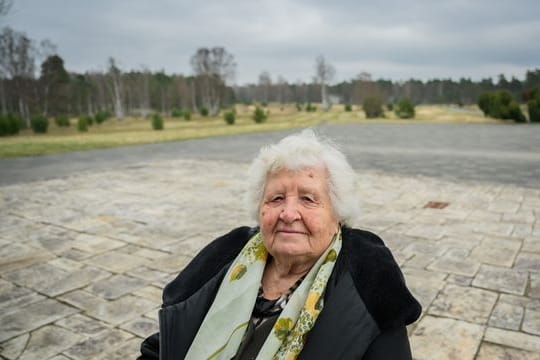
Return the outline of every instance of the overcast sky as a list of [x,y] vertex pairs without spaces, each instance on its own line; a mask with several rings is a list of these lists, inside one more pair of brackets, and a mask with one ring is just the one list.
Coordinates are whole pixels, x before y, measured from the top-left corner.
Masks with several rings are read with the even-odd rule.
[[26,34],[34,40],[48,39],[56,44],[68,70],[80,72],[105,68],[107,57],[114,57],[123,70],[140,69],[143,65],[153,70],[163,69],[168,73],[191,74],[189,59],[199,47],[223,46],[234,56],[237,63],[235,83],[256,82],[261,71],[268,71],[275,81],[279,75],[291,82],[299,80],[310,81],[314,74],[314,59],[321,54],[336,68],[336,81],[347,80],[362,72],[368,72],[374,77],[394,80],[468,77],[476,80],[486,77],[495,77],[501,73],[523,79],[526,69],[540,68],[540,0],[381,0],[377,1],[229,0],[15,0],[11,10],[0,22]]

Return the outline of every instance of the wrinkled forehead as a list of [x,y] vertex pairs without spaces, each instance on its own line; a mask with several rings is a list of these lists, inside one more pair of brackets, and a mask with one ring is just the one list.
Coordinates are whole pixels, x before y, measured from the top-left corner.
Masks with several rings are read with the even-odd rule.
[[329,174],[327,168],[321,164],[317,164],[319,165],[302,167],[295,169],[291,169],[287,167],[280,167],[268,172],[266,176],[264,189],[266,189],[269,183],[273,183],[275,185],[276,182],[294,179],[301,182],[295,185],[303,187],[311,187],[315,186],[324,189],[324,191],[328,191],[329,179]]
[[290,150],[273,147],[266,148],[262,153],[261,160],[264,165],[262,166],[267,169],[269,173],[285,168],[292,170],[297,170],[308,167],[320,166],[320,165],[324,164],[324,156],[319,148],[306,146],[304,147],[297,147],[291,146]]
[[281,157],[276,158],[272,163],[267,165],[267,176],[281,171],[288,171],[295,172],[304,170],[309,169],[323,169],[327,171],[323,160],[316,156],[288,156],[290,157],[279,158]]
[[267,172],[266,177],[268,179],[272,177],[286,173],[292,175],[296,175],[302,173],[313,173],[322,174],[326,177],[330,176],[327,168],[323,162],[319,160],[319,161],[310,163],[302,164],[299,163],[287,164],[280,163],[282,164],[275,163],[270,166]]

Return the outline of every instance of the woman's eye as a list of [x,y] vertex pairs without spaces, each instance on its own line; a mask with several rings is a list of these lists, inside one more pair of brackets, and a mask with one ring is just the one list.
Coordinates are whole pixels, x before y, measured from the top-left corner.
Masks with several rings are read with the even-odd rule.
[[308,196],[303,196],[302,199],[306,202],[313,203],[314,201],[314,199],[312,197]]
[[269,201],[274,202],[278,202],[282,200],[284,198],[281,196],[275,196],[269,199],[271,200]]

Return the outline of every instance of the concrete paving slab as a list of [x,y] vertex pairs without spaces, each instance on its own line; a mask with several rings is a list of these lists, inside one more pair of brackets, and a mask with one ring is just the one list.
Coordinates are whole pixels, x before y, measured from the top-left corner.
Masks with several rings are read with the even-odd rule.
[[467,321],[480,324],[486,324],[497,299],[497,293],[465,286],[460,286],[452,284],[448,284],[438,295],[427,311],[428,314],[440,317],[444,317]]
[[463,321],[446,318],[439,318],[431,316],[425,316],[418,324],[410,339],[414,358],[420,360],[430,360],[434,359],[449,360],[459,359],[464,360],[473,360],[480,345],[482,337],[483,329],[481,325],[470,323]]
[[519,330],[522,322],[524,313],[524,309],[522,306],[514,305],[499,301],[491,314],[489,321],[489,325],[498,328],[506,329],[511,330]]
[[[133,166],[64,175],[60,178],[0,186],[0,310],[0,355],[7,358],[33,353],[40,345],[47,346],[46,359],[133,358],[141,339],[157,329],[157,310],[160,305],[160,292],[205,244],[236,226],[254,224],[243,207],[246,162],[199,160],[174,158],[157,160]],[[423,317],[410,328],[412,349],[416,359],[480,359],[519,356],[532,360],[540,351],[540,277],[538,241],[540,233],[540,189],[505,183],[467,182],[375,171],[358,171],[358,198],[363,211],[353,225],[378,232],[397,256],[409,286],[424,306]],[[57,329],[66,336],[46,345],[47,331]],[[445,201],[450,204],[444,209],[423,208],[428,201]],[[43,211],[43,203],[56,211]]]

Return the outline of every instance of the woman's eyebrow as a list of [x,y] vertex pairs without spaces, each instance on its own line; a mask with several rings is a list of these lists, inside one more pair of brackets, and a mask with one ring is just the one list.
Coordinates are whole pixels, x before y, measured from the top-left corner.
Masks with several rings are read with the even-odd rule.
[[298,188],[298,189],[300,193],[304,193],[317,194],[321,192],[320,190],[315,187],[307,185],[300,185]]

